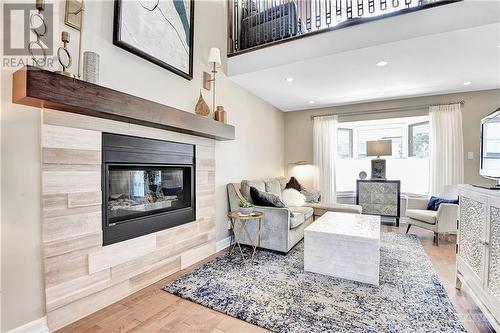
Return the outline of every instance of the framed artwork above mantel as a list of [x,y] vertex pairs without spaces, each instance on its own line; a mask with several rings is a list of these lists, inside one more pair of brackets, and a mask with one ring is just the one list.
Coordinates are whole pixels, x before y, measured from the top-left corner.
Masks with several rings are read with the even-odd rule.
[[194,0],[115,0],[114,17],[113,44],[187,79],[191,80],[193,76],[193,53],[194,31]]

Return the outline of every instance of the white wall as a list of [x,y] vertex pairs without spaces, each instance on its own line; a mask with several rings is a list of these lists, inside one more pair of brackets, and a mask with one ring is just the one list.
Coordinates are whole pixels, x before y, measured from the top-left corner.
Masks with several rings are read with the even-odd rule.
[[[40,206],[40,162],[39,141],[40,113],[38,109],[11,104],[11,70],[2,69],[1,121],[2,161],[2,234],[2,264],[1,268],[2,286],[2,331],[6,331],[42,317],[45,313],[40,248],[41,237]],[[226,54],[226,1],[197,1],[195,6],[194,79],[189,81],[113,45],[112,44],[113,1],[87,1],[83,50],[92,50],[100,54],[100,84],[109,87],[187,111],[193,112],[202,84],[202,72],[210,70],[206,62],[210,47],[220,47],[222,55]],[[228,113],[228,122],[236,127],[236,140],[216,143],[216,189],[217,241],[228,236],[226,218],[227,208],[226,183],[247,178],[256,178],[282,175],[284,171],[284,114],[233,83],[225,76],[227,59],[223,57],[223,65],[218,77],[218,104],[224,106]],[[70,47],[74,58],[78,41],[76,31],[63,25],[64,1],[58,1],[56,6],[59,23],[53,28],[69,30],[72,36]],[[210,92],[202,90],[207,102],[211,105]],[[76,57],[72,69],[76,72]]]

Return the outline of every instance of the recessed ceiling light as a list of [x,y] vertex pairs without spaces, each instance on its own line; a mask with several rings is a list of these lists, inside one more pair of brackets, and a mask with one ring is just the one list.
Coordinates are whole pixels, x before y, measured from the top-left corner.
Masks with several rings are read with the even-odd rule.
[[309,104],[313,104],[316,102],[313,100],[311,100],[310,99]]
[[471,85],[472,82],[471,81],[467,81],[462,84],[466,86]]
[[292,77],[287,77],[285,81],[288,83],[290,83],[294,81],[294,78]]
[[389,63],[386,61],[379,61],[376,65],[376,66],[382,67],[387,65]]

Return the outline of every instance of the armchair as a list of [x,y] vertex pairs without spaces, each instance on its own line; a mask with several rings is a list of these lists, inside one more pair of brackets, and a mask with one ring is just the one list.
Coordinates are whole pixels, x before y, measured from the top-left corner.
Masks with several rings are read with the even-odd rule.
[[[444,203],[440,205],[437,211],[427,210],[427,206],[429,202],[429,198],[407,198],[406,220],[408,225],[406,233],[408,233],[412,225],[420,227],[434,232],[434,243],[437,247],[439,244],[439,234],[449,232],[457,232],[458,210],[458,205],[454,204]],[[444,192],[438,195],[439,197],[450,198],[457,198],[458,196],[455,186],[446,186]]]

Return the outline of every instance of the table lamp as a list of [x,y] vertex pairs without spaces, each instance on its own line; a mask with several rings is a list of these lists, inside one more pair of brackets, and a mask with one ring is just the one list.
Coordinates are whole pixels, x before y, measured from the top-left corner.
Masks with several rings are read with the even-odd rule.
[[392,156],[392,140],[377,140],[375,141],[367,141],[367,156],[375,156],[377,157],[371,160],[371,179],[386,179],[386,160],[379,157],[382,156]]

